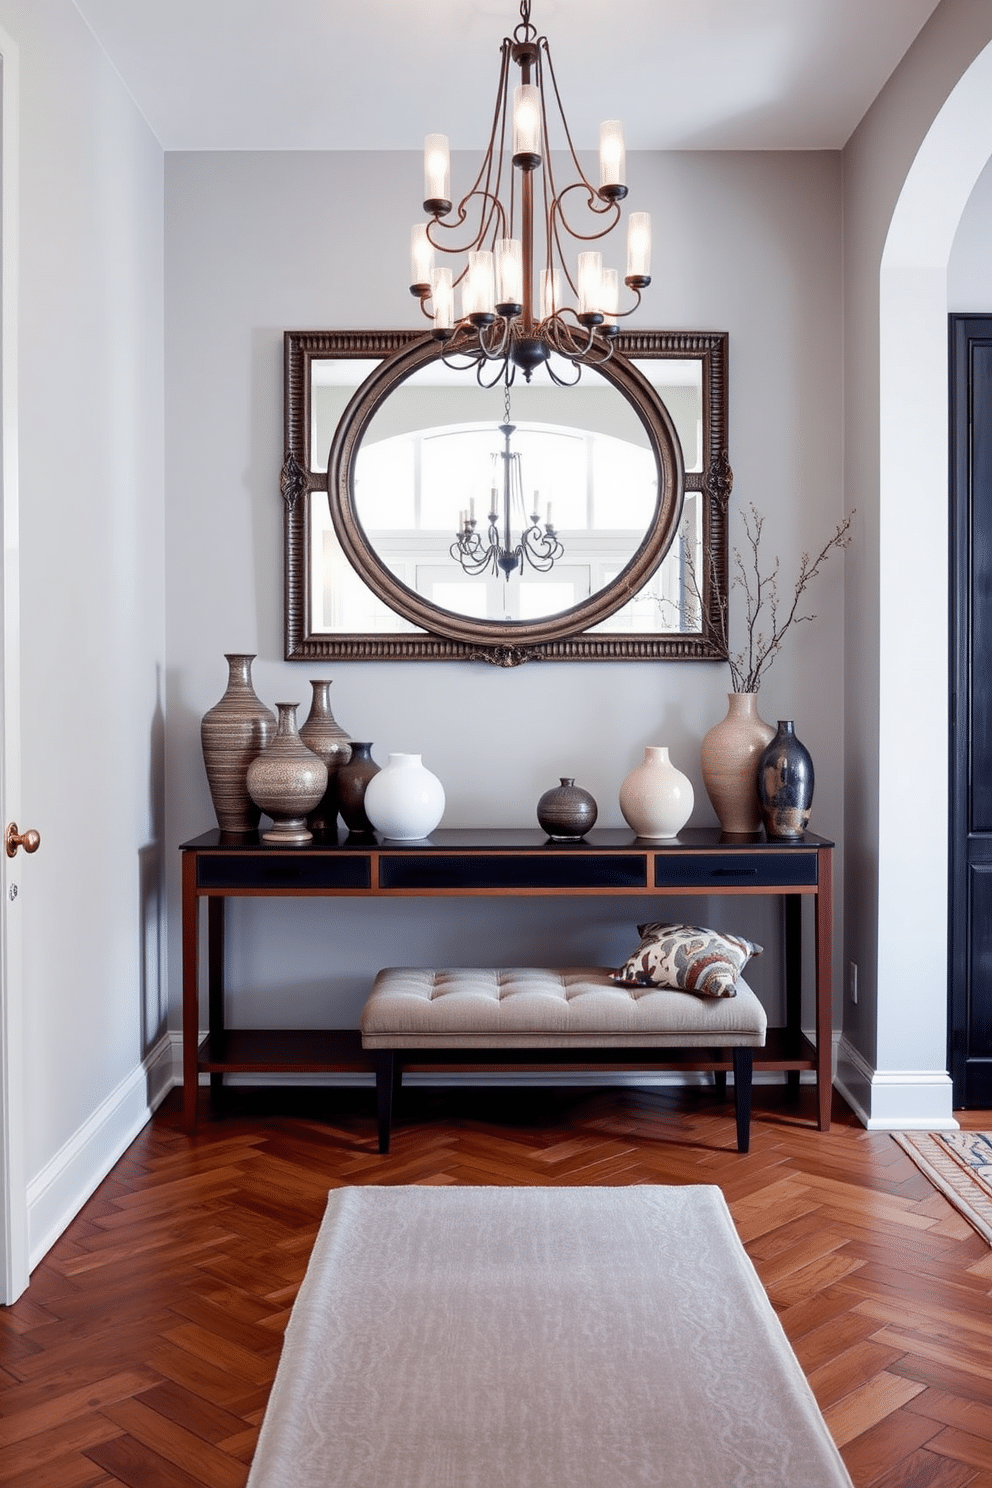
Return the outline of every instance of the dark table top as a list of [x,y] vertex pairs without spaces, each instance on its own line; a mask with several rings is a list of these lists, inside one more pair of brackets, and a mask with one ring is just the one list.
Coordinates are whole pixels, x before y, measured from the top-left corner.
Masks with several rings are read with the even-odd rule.
[[438,828],[425,839],[410,841],[383,838],[380,834],[353,834],[340,827],[337,838],[321,833],[319,840],[300,846],[274,845],[263,841],[259,833],[240,834],[222,833],[217,827],[181,844],[181,849],[202,852],[247,850],[298,853],[324,852],[367,853],[371,851],[486,852],[561,852],[591,854],[629,850],[642,852],[731,851],[792,851],[834,846],[833,841],[808,832],[800,839],[768,839],[763,831],[755,834],[725,834],[717,827],[685,828],[673,839],[650,839],[637,837],[629,828],[593,828],[583,839],[563,841],[551,840],[541,828]]

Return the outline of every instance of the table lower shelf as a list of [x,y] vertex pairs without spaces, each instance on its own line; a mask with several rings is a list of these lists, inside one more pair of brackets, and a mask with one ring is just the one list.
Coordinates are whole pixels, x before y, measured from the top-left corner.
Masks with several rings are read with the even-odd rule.
[[[273,1073],[285,1074],[374,1073],[374,1052],[363,1050],[359,1030],[288,1030],[234,1029],[211,1033],[199,1047],[197,1073],[222,1074]],[[555,1072],[581,1067],[598,1071],[635,1068],[655,1070],[732,1070],[730,1049],[573,1049],[563,1058],[546,1049],[532,1049],[411,1051],[403,1060],[404,1070],[421,1072],[491,1068],[502,1073],[537,1066]],[[754,1072],[816,1070],[816,1050],[804,1034],[786,1029],[769,1029],[765,1046],[754,1051]]]

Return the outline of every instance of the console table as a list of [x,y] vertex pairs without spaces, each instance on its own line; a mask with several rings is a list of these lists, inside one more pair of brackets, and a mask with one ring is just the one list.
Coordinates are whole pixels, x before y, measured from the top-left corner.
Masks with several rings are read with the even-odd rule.
[[[718,828],[684,829],[675,840],[660,842],[637,838],[629,829],[602,828],[575,843],[552,842],[538,829],[438,829],[424,842],[406,843],[354,836],[292,848],[267,845],[257,835],[233,838],[214,829],[182,845],[183,1033],[184,1120],[190,1128],[196,1123],[198,1075],[207,1071],[216,1092],[226,1073],[373,1071],[374,1057],[363,1052],[358,1030],[242,1030],[226,1027],[224,1008],[224,909],[228,897],[396,896],[615,896],[772,895],[781,897],[785,927],[785,1028],[769,1030],[766,1048],[755,1051],[754,1069],[784,1071],[797,1086],[800,1070],[816,1071],[818,1127],[829,1130],[832,1077],[832,842],[809,833],[796,842],[723,835]],[[815,1046],[801,1033],[802,897],[813,898],[816,984]],[[201,900],[206,900],[208,1035],[199,1046]],[[645,903],[644,920],[665,918],[661,904]],[[613,1064],[608,1050],[598,1062]],[[725,1070],[729,1062],[704,1067]]]

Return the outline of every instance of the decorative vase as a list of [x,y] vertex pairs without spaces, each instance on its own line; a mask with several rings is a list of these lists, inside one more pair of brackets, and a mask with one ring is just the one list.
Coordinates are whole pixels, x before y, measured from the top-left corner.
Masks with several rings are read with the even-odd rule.
[[306,822],[307,813],[313,810],[322,799],[327,785],[327,766],[301,741],[296,722],[297,703],[277,703],[278,723],[275,738],[249,766],[247,777],[248,791],[258,808],[272,818],[273,826],[261,834],[263,840],[282,845],[303,845],[313,839]]
[[397,840],[419,840],[427,837],[441,819],[445,805],[445,794],[440,781],[422,765],[422,756],[415,754],[395,753],[389,755],[387,765],[368,782],[364,802],[365,812],[373,827],[385,837]]
[[790,839],[802,838],[808,824],[814,788],[814,770],[810,753],[796,737],[793,720],[779,720],[777,732],[760,757],[758,772],[758,793],[766,832],[769,838]]
[[337,772],[337,800],[338,810],[349,831],[368,834],[374,830],[365,812],[364,799],[368,782],[380,772],[380,767],[371,757],[371,742],[360,742],[352,741],[350,758]]
[[620,788],[619,803],[624,818],[637,836],[652,839],[667,839],[675,837],[691,816],[694,802],[693,788],[689,779],[670,762],[668,746],[647,746],[644,753],[644,761],[627,776]]
[[254,832],[259,824],[260,812],[248,793],[246,779],[250,763],[274,737],[276,726],[275,715],[258,699],[252,684],[250,668],[255,654],[231,653],[225,655],[229,670],[227,689],[222,697],[201,719],[201,746],[212,800],[219,827],[224,833],[245,834]]
[[536,813],[539,824],[552,840],[578,840],[595,824],[598,813],[597,805],[592,795],[581,787],[576,787],[572,777],[560,777],[560,785],[543,792],[537,804]]
[[758,715],[756,693],[728,693],[728,714],[707,733],[702,742],[700,759],[704,784],[722,830],[731,834],[755,834],[761,825],[761,811],[757,788],[758,761],[776,731]]
[[337,778],[340,767],[351,758],[350,736],[336,723],[330,704],[330,680],[311,679],[313,694],[309,715],[299,730],[299,735],[306,747],[323,760],[328,772],[327,788],[315,811],[308,816],[307,825],[312,831],[331,832],[336,831],[338,811]]

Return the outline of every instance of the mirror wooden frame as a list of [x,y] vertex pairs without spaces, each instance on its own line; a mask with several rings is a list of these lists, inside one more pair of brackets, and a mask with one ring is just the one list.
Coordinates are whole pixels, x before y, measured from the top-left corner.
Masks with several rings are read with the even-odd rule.
[[[686,491],[702,491],[702,622],[699,632],[591,633],[587,629],[625,603],[631,567],[642,583],[662,559],[672,537],[666,530],[663,544],[650,532],[623,576],[597,595],[594,600],[535,624],[494,621],[465,621],[424,601],[396,581],[368,550],[350,502],[350,460],[373,412],[410,368],[426,361],[434,344],[417,331],[287,331],[284,335],[284,462],[280,481],[284,505],[285,659],[302,661],[357,660],[479,660],[507,667],[529,660],[727,660],[726,622],[728,582],[727,511],[733,479],[727,452],[727,334],[718,332],[621,332],[617,338],[615,382],[648,428],[658,419],[654,446],[666,479],[674,479],[675,470],[663,468],[672,434],[667,412],[639,390],[643,380],[631,362],[644,359],[695,359],[701,362],[703,403],[701,472],[682,473],[678,454],[678,477]],[[425,630],[423,634],[331,634],[311,630],[311,501],[327,499],[349,561],[372,591]],[[356,391],[335,433],[327,472],[311,469],[311,395],[313,362],[330,359],[383,359],[383,365]],[[665,521],[672,512],[663,504]]]

